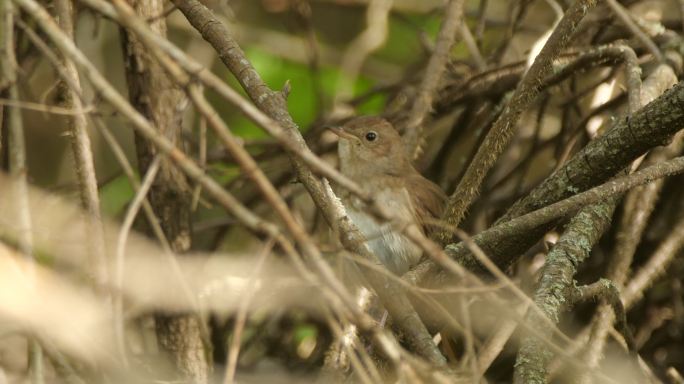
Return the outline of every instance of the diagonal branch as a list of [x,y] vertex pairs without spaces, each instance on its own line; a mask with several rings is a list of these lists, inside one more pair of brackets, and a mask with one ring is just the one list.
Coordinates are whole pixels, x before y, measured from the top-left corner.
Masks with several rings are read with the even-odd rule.
[[423,127],[423,123],[431,111],[434,97],[443,75],[460,26],[464,25],[463,14],[464,0],[450,0],[446,8],[444,18],[438,34],[434,50],[424,71],[423,78],[417,92],[415,101],[412,106],[405,129],[404,142],[407,152],[412,159],[416,157],[420,151]]

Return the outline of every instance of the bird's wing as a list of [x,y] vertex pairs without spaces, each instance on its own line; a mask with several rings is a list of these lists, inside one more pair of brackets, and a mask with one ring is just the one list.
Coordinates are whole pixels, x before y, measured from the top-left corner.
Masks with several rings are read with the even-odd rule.
[[428,235],[439,228],[430,224],[441,217],[446,201],[446,196],[439,186],[424,177],[416,172],[416,174],[412,175],[407,178],[407,189],[413,193],[410,193],[415,211],[415,217],[416,221]]

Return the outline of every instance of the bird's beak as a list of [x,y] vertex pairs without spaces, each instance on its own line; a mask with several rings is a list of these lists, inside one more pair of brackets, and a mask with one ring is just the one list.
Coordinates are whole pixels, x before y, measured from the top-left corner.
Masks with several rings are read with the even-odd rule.
[[327,127],[328,131],[329,130],[339,137],[342,138],[350,140],[357,140],[357,138],[353,135],[343,130],[343,128],[331,127]]

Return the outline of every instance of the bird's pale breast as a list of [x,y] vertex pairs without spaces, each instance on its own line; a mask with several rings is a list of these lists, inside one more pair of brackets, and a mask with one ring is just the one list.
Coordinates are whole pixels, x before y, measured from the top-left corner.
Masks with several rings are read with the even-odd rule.
[[[367,213],[368,209],[353,201],[345,201],[348,215],[367,239],[367,244],[371,250],[389,270],[399,275],[404,274],[412,266],[418,262],[422,253],[421,249],[411,241],[401,234],[401,228],[394,228],[392,223],[379,224],[374,217]],[[394,188],[383,190],[375,196],[377,202],[384,205],[395,215],[402,218],[406,222],[413,222],[413,208],[407,191],[403,188],[399,189]]]

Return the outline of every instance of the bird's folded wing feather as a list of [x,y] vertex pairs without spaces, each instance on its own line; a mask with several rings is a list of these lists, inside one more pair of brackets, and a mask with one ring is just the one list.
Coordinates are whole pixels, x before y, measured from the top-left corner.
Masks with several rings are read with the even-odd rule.
[[438,229],[433,223],[440,218],[446,203],[446,196],[439,186],[435,184],[421,175],[417,173],[406,178],[407,185],[407,189],[411,190],[412,203],[415,209],[415,217],[416,221],[428,235]]

